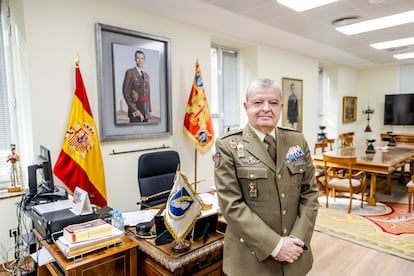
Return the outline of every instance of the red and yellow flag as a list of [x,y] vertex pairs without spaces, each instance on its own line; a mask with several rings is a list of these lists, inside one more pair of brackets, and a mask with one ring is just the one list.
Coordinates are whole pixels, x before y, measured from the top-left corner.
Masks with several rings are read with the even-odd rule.
[[214,138],[214,132],[212,120],[209,110],[207,100],[205,94],[201,72],[198,61],[196,63],[195,76],[191,91],[188,99],[184,121],[183,132],[199,152],[203,154],[207,152],[213,144]]
[[62,148],[53,171],[56,176],[73,192],[77,186],[94,196],[90,201],[99,206],[107,206],[106,188],[104,170],[98,134],[89,103],[79,67],[76,65],[76,87],[73,99],[71,112]]

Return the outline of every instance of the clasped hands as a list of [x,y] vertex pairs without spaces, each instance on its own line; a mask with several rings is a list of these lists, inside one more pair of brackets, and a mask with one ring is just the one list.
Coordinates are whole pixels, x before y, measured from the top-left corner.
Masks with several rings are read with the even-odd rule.
[[303,241],[293,236],[286,236],[288,237],[283,237],[283,243],[281,248],[279,252],[274,259],[277,261],[281,262],[285,262],[292,263],[298,259],[302,254],[306,248],[306,246]]

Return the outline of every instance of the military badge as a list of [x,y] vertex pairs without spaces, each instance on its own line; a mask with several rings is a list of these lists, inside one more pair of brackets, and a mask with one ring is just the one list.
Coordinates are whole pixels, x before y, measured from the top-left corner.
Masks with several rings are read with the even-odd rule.
[[235,140],[236,139],[230,139],[229,142],[230,148],[235,149],[237,148],[237,144]]
[[242,143],[238,143],[240,144],[237,144],[237,155],[240,159],[241,158],[245,156],[244,149],[244,145]]
[[220,154],[221,153],[217,152],[213,155],[213,159],[215,167],[218,167],[220,163]]
[[301,146],[297,145],[295,146],[290,147],[284,159],[284,162],[287,164],[289,164],[295,161],[299,158],[305,155],[304,154],[303,150],[299,147]]

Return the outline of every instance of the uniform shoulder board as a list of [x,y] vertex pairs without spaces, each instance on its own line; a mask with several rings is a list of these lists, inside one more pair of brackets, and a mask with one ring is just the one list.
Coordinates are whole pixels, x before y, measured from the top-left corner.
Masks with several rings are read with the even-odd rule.
[[242,129],[235,129],[227,131],[224,135],[223,133],[223,136],[220,138],[225,138],[231,136],[242,132]]
[[278,129],[282,130],[291,131],[298,132],[298,130],[293,129],[289,127],[282,127],[278,126]]

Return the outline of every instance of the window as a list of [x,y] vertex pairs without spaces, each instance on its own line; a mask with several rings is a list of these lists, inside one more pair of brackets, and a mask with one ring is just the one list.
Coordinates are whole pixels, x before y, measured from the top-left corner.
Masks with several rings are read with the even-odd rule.
[[227,130],[240,127],[240,99],[238,87],[239,76],[237,51],[213,45],[211,48],[211,77],[212,83],[211,87],[212,95],[211,107],[210,108],[214,126],[215,136],[218,137],[225,133]]
[[12,144],[14,140],[15,134],[13,126],[14,122],[15,107],[14,102],[14,98],[10,88],[10,56],[9,23],[9,11],[5,1],[0,0],[0,161],[0,189],[9,186],[10,166],[9,162],[5,162],[10,152],[10,144]]

